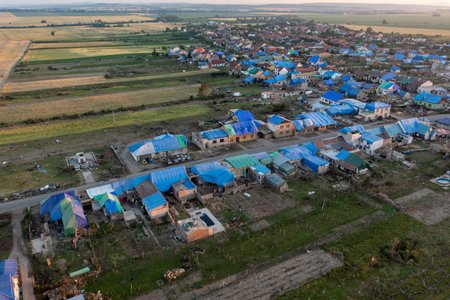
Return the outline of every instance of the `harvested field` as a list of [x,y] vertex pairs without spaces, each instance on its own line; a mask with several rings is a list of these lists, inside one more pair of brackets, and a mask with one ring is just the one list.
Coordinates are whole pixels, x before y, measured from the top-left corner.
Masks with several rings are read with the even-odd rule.
[[395,202],[401,205],[403,211],[415,219],[427,225],[432,225],[437,224],[449,217],[450,217],[450,193],[438,193],[426,188],[421,190],[420,190],[403,197],[396,199]]
[[168,78],[183,77],[212,73],[219,70],[213,68],[212,69],[189,71],[185,72],[155,75],[134,77],[122,78],[105,79],[104,76],[88,76],[67,78],[46,80],[39,80],[15,82],[7,82],[3,88],[2,92],[7,93],[21,92],[69,87],[85,85],[92,85],[106,83],[120,83],[134,81],[158,79]]
[[195,84],[193,85],[182,85],[174,87],[151,89],[129,92],[118,93],[83,97],[77,97],[60,100],[14,103],[4,105],[0,111],[0,122],[8,123],[17,122],[38,118],[47,119],[55,116],[81,114],[92,111],[99,111],[109,109],[125,108],[136,107],[142,105],[146,105],[168,103],[187,99],[191,96],[197,96],[199,85]]
[[[450,37],[450,30],[440,29],[413,28],[399,27],[377,26],[370,26],[375,32],[389,33],[393,32],[403,34],[417,34],[429,36],[435,36],[439,35],[443,37]],[[369,26],[359,25],[343,25],[349,28],[355,30],[366,30]]]
[[[4,28],[0,29],[0,42],[12,40],[17,41],[27,40],[38,41],[45,41],[52,42],[68,40],[103,38],[121,35],[125,35],[133,32],[150,33],[161,32],[168,27],[174,27],[170,24],[157,22],[155,23],[133,23],[123,27],[99,27],[77,26],[34,28]],[[54,36],[50,33],[54,31]]]
[[56,122],[36,125],[6,128],[0,129],[0,145],[57,137],[83,133],[88,133],[105,129],[119,127],[123,126],[138,125],[153,123],[160,123],[166,121],[172,121],[181,118],[193,118],[193,120],[201,115],[207,114],[210,110],[207,106],[203,105],[186,104],[165,108],[155,109],[133,112],[119,113],[115,114],[115,122],[114,124],[112,114],[95,117],[66,121]]
[[22,58],[24,54],[27,50],[30,44],[30,41],[15,41],[1,42],[0,40],[0,89],[8,78],[10,72],[17,62]]
[[265,299],[271,299],[296,288],[312,280],[320,277],[331,271],[334,268],[344,265],[340,260],[328,253],[322,250],[317,250],[302,254],[266,269],[266,270],[246,276],[248,274],[235,275],[197,290],[182,295],[179,299]]
[[231,195],[227,197],[227,200],[234,209],[237,210],[241,209],[244,212],[249,215],[250,218],[254,219],[258,219],[266,217],[271,215],[278,211],[291,207],[293,207],[295,203],[282,194],[274,192],[271,189],[258,187],[253,189],[247,190],[246,193],[250,194],[250,197],[246,197],[243,193],[239,193],[235,195]]
[[[99,21],[109,23],[125,22],[134,21],[149,21],[155,19],[146,16],[140,15],[90,15],[68,16],[56,16],[52,15],[44,16],[17,16],[11,13],[0,13],[0,26],[4,27],[39,26],[46,26],[47,24],[54,25],[70,24],[89,23],[93,23]],[[41,23],[44,19],[47,23]],[[4,18],[2,14],[7,14]]]

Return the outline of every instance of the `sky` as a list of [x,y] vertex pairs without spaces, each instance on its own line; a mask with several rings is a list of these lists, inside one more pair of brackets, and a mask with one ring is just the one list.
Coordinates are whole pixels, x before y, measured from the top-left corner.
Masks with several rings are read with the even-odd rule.
[[68,3],[66,4],[75,3],[84,3],[88,2],[95,3],[138,3],[173,2],[196,3],[227,4],[278,4],[282,3],[289,4],[314,3],[322,2],[333,3],[388,3],[416,5],[437,5],[450,6],[450,0],[398,0],[394,1],[390,0],[322,0],[324,1],[316,0],[173,0],[169,1],[159,0],[0,0],[0,8],[3,6],[10,6],[35,4],[49,4]]

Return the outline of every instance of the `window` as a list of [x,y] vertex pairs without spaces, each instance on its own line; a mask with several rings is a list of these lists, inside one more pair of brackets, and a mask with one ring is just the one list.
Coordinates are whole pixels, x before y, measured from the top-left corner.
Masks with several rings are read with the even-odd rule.
[[217,144],[217,140],[213,140],[212,143],[213,144]]
[[222,139],[220,139],[220,142],[223,143],[225,141],[222,137]]

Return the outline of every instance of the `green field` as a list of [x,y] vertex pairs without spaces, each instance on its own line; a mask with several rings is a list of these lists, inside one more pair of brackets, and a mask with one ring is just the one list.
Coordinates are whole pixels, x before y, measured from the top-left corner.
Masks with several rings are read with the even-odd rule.
[[204,114],[208,113],[209,109],[206,105],[185,104],[187,105],[180,105],[167,108],[155,109],[135,112],[115,113],[115,124],[112,114],[95,117],[35,125],[0,129],[0,145],[51,138],[70,135],[83,133],[87,133],[104,129],[124,126],[146,124],[154,124],[161,122],[175,120],[179,118],[191,117],[194,118]]
[[[346,298],[350,295],[356,295],[362,299],[406,299],[412,296],[416,299],[448,299],[450,282],[448,275],[450,271],[450,258],[448,250],[450,246],[450,221],[448,220],[438,225],[428,227],[419,223],[406,215],[395,213],[390,218],[360,232],[346,237],[341,240],[326,247],[326,250],[344,254],[345,260],[345,265],[321,279],[317,280],[283,296],[281,299],[341,299]],[[414,263],[404,263],[397,259],[385,255],[383,251],[384,247],[390,247],[396,240],[409,240],[417,242],[417,247],[410,253],[416,257]],[[378,261],[376,265],[371,264],[373,256]]]

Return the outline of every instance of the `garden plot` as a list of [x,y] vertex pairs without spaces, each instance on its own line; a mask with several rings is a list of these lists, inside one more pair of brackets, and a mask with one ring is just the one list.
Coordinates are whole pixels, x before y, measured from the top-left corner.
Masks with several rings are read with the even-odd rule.
[[258,187],[259,188],[250,189],[245,193],[241,193],[234,195],[227,196],[228,203],[236,210],[241,210],[245,213],[252,219],[260,219],[271,215],[278,211],[295,206],[295,202],[285,196],[270,189]]
[[450,216],[450,193],[437,193],[428,189],[423,189],[395,200],[396,203],[400,204],[404,212],[419,221],[427,225],[433,225],[441,222]]

